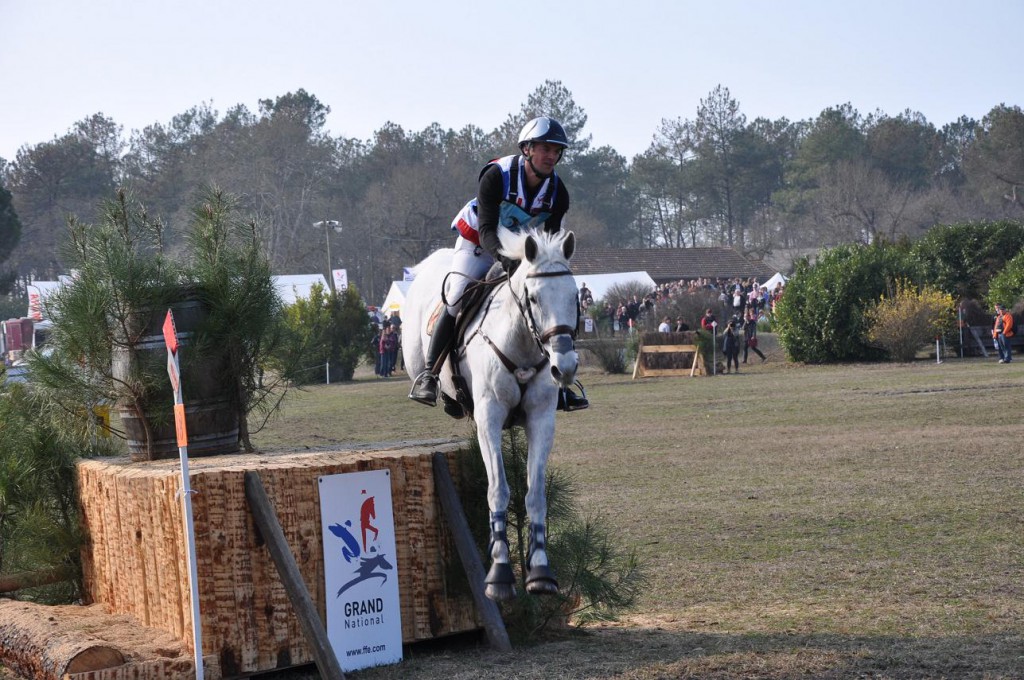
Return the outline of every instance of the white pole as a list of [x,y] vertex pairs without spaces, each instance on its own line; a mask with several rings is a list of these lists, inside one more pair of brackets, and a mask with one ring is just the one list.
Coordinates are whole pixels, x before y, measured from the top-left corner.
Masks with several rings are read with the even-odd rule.
[[191,598],[191,620],[193,632],[194,654],[194,661],[196,669],[196,680],[203,680],[202,640],[197,572],[197,564],[195,544],[195,535],[192,509],[187,446],[179,447],[179,456],[181,463],[182,485],[182,499],[185,522],[187,553],[189,561],[189,579]]
[[936,364],[942,364],[941,356],[940,343],[940,339],[937,335],[936,340]]
[[187,448],[187,426],[181,386],[179,360],[177,352],[179,345],[172,312],[168,310],[163,327],[163,332],[168,352],[167,369],[174,392],[174,413],[182,482],[181,490],[183,515],[185,519],[186,549],[189,562],[188,575],[190,587],[191,621],[193,633],[194,661],[196,672],[196,680],[204,680],[202,653],[202,640],[195,543],[195,536],[191,498],[190,478]]
[[329,385],[330,383],[330,364],[328,360],[326,363],[326,384]]

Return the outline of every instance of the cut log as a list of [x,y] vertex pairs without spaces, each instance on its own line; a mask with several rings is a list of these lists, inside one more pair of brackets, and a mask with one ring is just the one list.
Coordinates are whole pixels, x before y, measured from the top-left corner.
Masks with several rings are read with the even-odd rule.
[[64,615],[68,607],[53,607],[27,602],[0,600],[0,649],[4,663],[24,676],[41,680],[59,680],[67,673],[77,673],[111,668],[125,664],[125,658],[121,651],[94,635],[81,619]]

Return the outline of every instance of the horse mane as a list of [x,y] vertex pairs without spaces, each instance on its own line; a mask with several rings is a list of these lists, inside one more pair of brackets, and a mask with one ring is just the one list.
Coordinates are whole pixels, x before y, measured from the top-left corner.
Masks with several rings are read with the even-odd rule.
[[528,237],[532,236],[538,246],[538,255],[535,262],[541,264],[548,262],[568,265],[562,250],[562,244],[569,232],[562,230],[555,233],[532,229],[513,232],[503,227],[499,227],[497,232],[502,245],[499,252],[504,256],[512,259],[522,261],[525,257],[525,244]]

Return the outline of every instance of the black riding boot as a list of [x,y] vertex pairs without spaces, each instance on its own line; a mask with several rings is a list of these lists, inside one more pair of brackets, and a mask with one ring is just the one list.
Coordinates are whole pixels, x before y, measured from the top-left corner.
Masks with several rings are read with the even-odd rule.
[[425,369],[417,376],[409,394],[409,398],[432,407],[436,405],[438,394],[438,375],[432,372],[446,352],[451,342],[454,333],[456,319],[445,311],[440,314],[435,324],[429,343]]
[[558,401],[556,409],[568,412],[572,411],[585,409],[589,407],[589,401],[586,397],[586,393],[579,381],[576,381],[576,385],[580,387],[583,396],[576,395],[574,391],[570,388],[564,388],[559,390],[558,395]]

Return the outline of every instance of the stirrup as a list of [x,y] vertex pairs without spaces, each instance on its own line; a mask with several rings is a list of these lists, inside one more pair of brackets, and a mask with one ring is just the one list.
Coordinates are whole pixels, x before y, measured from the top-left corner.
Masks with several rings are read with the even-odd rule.
[[432,407],[436,406],[438,386],[438,378],[427,370],[425,370],[419,374],[415,380],[408,397],[413,400]]
[[578,396],[569,388],[563,388],[558,390],[558,401],[556,409],[568,412],[585,409],[589,407],[589,401],[586,397],[585,391],[581,383],[577,380],[573,385],[578,386],[583,396]]

